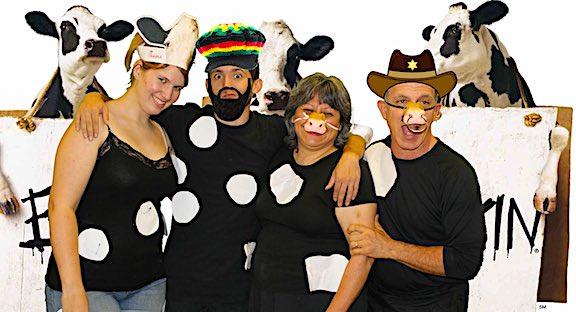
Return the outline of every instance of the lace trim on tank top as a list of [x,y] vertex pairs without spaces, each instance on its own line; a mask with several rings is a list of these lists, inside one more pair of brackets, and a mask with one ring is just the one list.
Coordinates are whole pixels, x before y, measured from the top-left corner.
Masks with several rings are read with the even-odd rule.
[[118,148],[123,152],[128,155],[137,159],[146,165],[152,168],[157,169],[163,169],[168,168],[172,166],[172,162],[170,156],[170,147],[168,147],[168,151],[165,156],[158,160],[153,160],[147,157],[132,147],[128,144],[117,137],[109,130],[109,134],[104,142],[100,147],[98,153],[98,157],[101,157],[107,153],[110,149],[112,145],[116,146]]

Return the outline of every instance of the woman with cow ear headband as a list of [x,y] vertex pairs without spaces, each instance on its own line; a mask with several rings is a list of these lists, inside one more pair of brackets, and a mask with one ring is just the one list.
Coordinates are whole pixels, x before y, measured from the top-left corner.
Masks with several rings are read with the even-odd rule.
[[130,86],[121,97],[107,102],[109,120],[106,126],[100,117],[99,123],[104,135],[88,142],[74,129],[76,121],[71,124],[62,138],[57,151],[54,169],[54,177],[49,202],[50,233],[53,252],[50,258],[46,275],[46,307],[48,312],[65,311],[162,311],[165,300],[166,284],[162,248],[164,224],[160,211],[160,202],[175,191],[177,178],[171,156],[171,144],[162,127],[150,119],[174,103],[187,83],[187,74],[193,60],[195,42],[198,36],[196,19],[183,13],[169,31],[164,31],[154,19],[147,16],[136,21],[138,31],[127,54],[126,65],[129,70],[133,52],[137,50],[140,57],[132,66]]
[[350,257],[346,230],[349,225],[358,222],[373,228],[376,208],[376,199],[370,173],[366,162],[360,160],[361,178],[357,197],[347,207],[338,207],[331,199],[331,193],[324,188],[342,153],[342,149],[348,138],[351,124],[351,103],[349,94],[340,80],[334,76],[328,77],[319,72],[301,80],[291,94],[285,113],[285,122],[287,129],[286,146],[277,153],[270,164],[265,177],[267,186],[256,201],[256,212],[262,223],[262,227],[253,256],[253,278],[249,311],[366,311],[367,303],[363,288],[374,259],[366,257]]

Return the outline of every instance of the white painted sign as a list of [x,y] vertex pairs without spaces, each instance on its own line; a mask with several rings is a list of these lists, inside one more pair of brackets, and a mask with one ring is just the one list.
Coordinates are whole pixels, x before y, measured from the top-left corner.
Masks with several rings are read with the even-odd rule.
[[[538,184],[539,175],[546,161],[549,150],[548,136],[556,121],[556,108],[523,109],[444,108],[442,117],[433,127],[433,132],[446,143],[466,158],[477,171],[483,203],[491,200],[495,203],[485,214],[488,238],[482,267],[478,275],[470,284],[470,294],[469,311],[520,312],[536,310],[536,305],[545,218],[538,215],[533,207],[533,196]],[[532,112],[542,115],[542,121],[534,127],[524,126],[524,116]]]
[[[522,109],[496,109],[450,108],[443,110],[443,116],[433,127],[434,133],[455,150],[467,158],[477,171],[481,188],[483,201],[493,200],[494,204],[485,214],[488,234],[487,246],[483,266],[477,278],[471,282],[469,311],[535,311],[536,297],[540,264],[540,250],[542,246],[544,219],[535,218],[536,214],[532,206],[532,198],[538,182],[539,175],[548,154],[548,134],[556,121],[556,108]],[[0,216],[0,294],[0,305],[3,311],[44,311],[44,274],[50,251],[50,246],[43,253],[27,248],[21,248],[19,244],[33,239],[32,224],[23,223],[32,216],[32,202],[27,199],[16,216]],[[0,122],[0,166],[16,194],[21,200],[30,197],[29,192],[37,193],[51,185],[54,158],[59,139],[69,124],[70,120],[40,120],[36,131],[30,134],[17,128],[15,118],[1,117]],[[523,116],[531,112],[538,112],[542,117],[542,122],[532,129],[523,124]],[[46,211],[48,196],[33,199],[37,215]],[[49,238],[48,225],[46,219],[39,219],[39,238]]]

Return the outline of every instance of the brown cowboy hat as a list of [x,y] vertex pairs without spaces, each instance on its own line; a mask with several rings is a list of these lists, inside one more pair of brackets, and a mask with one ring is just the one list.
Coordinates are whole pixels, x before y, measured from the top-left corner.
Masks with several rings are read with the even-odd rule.
[[408,82],[416,82],[428,85],[435,89],[441,97],[445,96],[455,87],[457,79],[455,73],[451,71],[437,75],[433,57],[429,50],[424,50],[420,55],[412,56],[402,54],[399,50],[395,50],[391,55],[388,75],[373,71],[368,74],[367,81],[369,88],[377,95],[382,98],[388,89],[397,84]]

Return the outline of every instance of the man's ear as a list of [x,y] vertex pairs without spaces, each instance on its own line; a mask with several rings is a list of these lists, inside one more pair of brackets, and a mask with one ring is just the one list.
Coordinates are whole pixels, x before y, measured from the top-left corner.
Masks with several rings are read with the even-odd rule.
[[439,120],[442,115],[441,111],[442,105],[437,103],[434,109],[434,121],[435,121]]
[[252,87],[252,93],[255,94],[259,92],[262,88],[262,81],[259,77],[258,79],[254,80]]
[[380,100],[377,102],[378,108],[381,114],[385,121],[387,119],[387,115],[386,117],[388,107],[387,106],[386,102],[382,100]]
[[209,86],[209,82],[207,78],[205,81],[205,86],[207,91],[209,92],[211,90],[208,90]]

